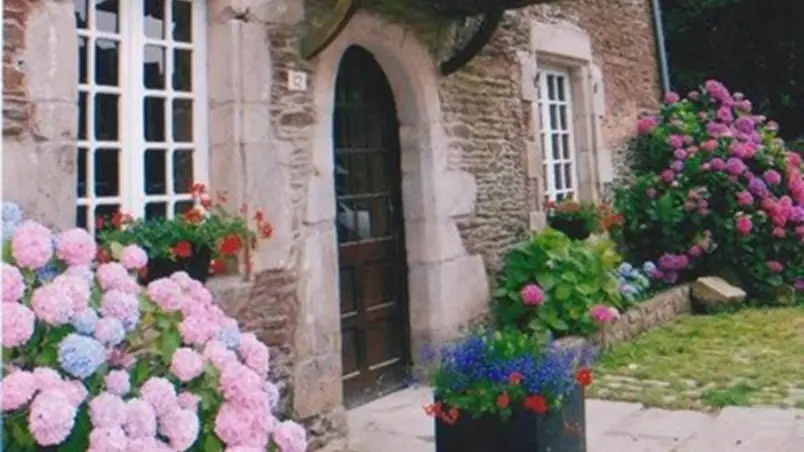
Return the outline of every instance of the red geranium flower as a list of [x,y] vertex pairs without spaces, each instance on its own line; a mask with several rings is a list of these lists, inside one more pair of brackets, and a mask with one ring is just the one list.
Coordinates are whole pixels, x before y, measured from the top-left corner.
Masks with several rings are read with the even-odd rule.
[[218,274],[222,273],[226,270],[226,266],[224,262],[221,260],[219,260],[215,259],[217,260],[212,260],[210,263],[210,273],[213,274]]
[[529,410],[535,412],[539,414],[545,414],[548,408],[546,400],[543,396],[539,395],[531,395],[525,399],[524,407]]
[[589,386],[592,382],[592,374],[590,370],[586,368],[584,368],[577,371],[576,375],[576,379],[578,383],[585,387]]
[[520,384],[523,378],[522,374],[515,372],[509,376],[509,383],[513,385],[517,385]]
[[220,245],[219,249],[222,254],[235,254],[241,250],[243,244],[241,238],[235,234],[230,234],[223,239]]
[[509,406],[510,402],[510,398],[506,391],[502,393],[502,394],[498,396],[496,402],[498,407],[501,408],[506,408]]
[[171,248],[171,252],[175,257],[186,258],[192,256],[192,246],[189,242],[185,241],[181,241]]

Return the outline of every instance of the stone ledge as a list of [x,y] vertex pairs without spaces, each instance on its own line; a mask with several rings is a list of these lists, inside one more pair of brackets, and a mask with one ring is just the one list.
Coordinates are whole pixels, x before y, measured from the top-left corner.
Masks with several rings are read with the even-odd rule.
[[622,315],[615,323],[605,326],[602,330],[591,337],[591,341],[602,348],[608,348],[619,343],[631,340],[642,333],[668,323],[683,315],[692,313],[690,290],[688,284],[671,288],[654,296],[650,299],[637,304]]

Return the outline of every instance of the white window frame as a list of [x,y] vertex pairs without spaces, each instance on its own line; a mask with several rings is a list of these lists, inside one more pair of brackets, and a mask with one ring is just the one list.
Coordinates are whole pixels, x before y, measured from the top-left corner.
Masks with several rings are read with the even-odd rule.
[[[554,68],[540,68],[537,73],[538,81],[537,107],[539,112],[540,124],[539,130],[542,148],[543,162],[542,161],[545,186],[545,193],[548,199],[555,201],[558,197],[575,199],[579,197],[577,154],[575,146],[574,128],[573,93],[573,80],[571,71]],[[557,153],[558,159],[554,158],[554,149],[552,137],[556,135],[567,135],[567,158],[564,157],[564,149],[559,149]],[[551,107],[555,107],[559,129],[553,128],[550,113]],[[550,88],[547,80],[552,77],[555,84],[552,90],[556,98],[549,98]],[[568,185],[564,171],[566,165],[570,165],[571,184]],[[561,127],[560,112],[562,106],[565,110],[565,127]],[[563,183],[561,189],[557,185],[557,176],[562,179]],[[562,174],[557,175],[555,171],[555,164],[560,165],[559,170]],[[563,90],[559,89],[558,83],[563,83]],[[563,100],[557,97],[563,91]]]
[[[178,149],[193,149],[193,182],[207,184],[209,155],[207,121],[208,110],[207,89],[207,44],[206,40],[207,2],[203,0],[186,0],[192,3],[192,43],[174,42],[167,29],[165,39],[156,40],[145,36],[144,0],[120,0],[118,15],[119,34],[104,33],[95,28],[95,5],[98,0],[88,0],[88,29],[78,29],[79,38],[87,38],[87,83],[79,83],[79,92],[87,95],[86,122],[86,139],[77,141],[77,147],[89,149],[86,161],[86,197],[78,197],[77,206],[86,206],[88,211],[87,228],[94,231],[95,207],[101,205],[119,205],[122,212],[137,218],[144,216],[146,202],[165,202],[168,219],[173,216],[172,202],[193,200],[190,194],[173,194],[173,154],[177,147],[173,141],[172,104],[173,99],[191,99],[193,103],[192,124],[192,141],[179,144]],[[113,147],[119,149],[119,180],[118,197],[99,197],[94,195],[94,148]],[[96,141],[94,137],[95,106],[92,100],[95,93],[118,94],[118,141]],[[118,41],[118,87],[99,86],[95,84],[95,43],[96,38]],[[165,113],[165,141],[161,143],[145,143],[143,101],[149,94],[164,97],[166,106],[172,106]],[[165,162],[165,195],[146,195],[144,155],[148,147],[166,149]],[[144,47],[150,44],[165,46],[165,88],[158,90],[146,89],[144,85]],[[192,50],[192,91],[187,93],[172,91],[173,48]],[[185,0],[165,0],[166,8],[164,21],[167,25],[172,23],[172,2]]]

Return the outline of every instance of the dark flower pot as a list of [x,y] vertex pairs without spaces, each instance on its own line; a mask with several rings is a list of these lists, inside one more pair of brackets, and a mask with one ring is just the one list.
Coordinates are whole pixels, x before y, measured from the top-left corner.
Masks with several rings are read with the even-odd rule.
[[585,419],[585,400],[583,387],[578,387],[565,401],[560,409],[550,411],[545,415],[539,415],[520,406],[513,407],[512,415],[506,422],[496,414],[474,418],[468,413],[462,413],[452,426],[436,418],[436,452],[586,452]]
[[588,228],[584,220],[576,218],[555,217],[548,220],[548,223],[550,227],[563,233],[573,240],[584,240],[590,236],[591,232]]
[[211,259],[211,250],[207,247],[194,248],[191,256],[186,258],[178,258],[174,260],[166,258],[159,258],[149,259],[147,270],[147,274],[140,277],[140,283],[146,285],[154,280],[169,276],[178,271],[184,271],[188,273],[190,277],[201,282],[206,282],[209,277],[209,270]]
[[499,9],[506,10],[516,9],[539,3],[548,3],[557,0],[419,0],[424,4],[428,4],[431,9],[438,14],[447,17],[456,18],[469,17],[491,12]]

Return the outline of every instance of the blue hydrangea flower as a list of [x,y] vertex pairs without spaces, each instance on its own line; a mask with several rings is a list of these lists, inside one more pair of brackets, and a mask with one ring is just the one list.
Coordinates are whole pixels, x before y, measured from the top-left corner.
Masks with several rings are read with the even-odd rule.
[[654,273],[657,269],[654,263],[649,261],[643,264],[643,270],[646,274],[650,275]]
[[62,369],[69,374],[79,379],[85,379],[91,375],[105,362],[106,356],[106,351],[103,345],[99,342],[91,337],[80,335],[75,333],[71,333],[60,342],[58,352],[58,361]]
[[135,310],[130,317],[120,319],[125,330],[126,331],[130,331],[134,329],[137,325],[139,321],[140,317],[140,312]]
[[115,346],[121,343],[125,337],[126,333],[122,323],[118,318],[106,317],[100,320],[99,320],[95,330],[95,339],[104,344],[110,346]]
[[624,262],[619,266],[618,271],[620,275],[626,278],[630,277],[633,271],[634,270],[632,265],[628,262]]
[[23,218],[23,214],[21,208],[17,204],[10,202],[4,202],[3,205],[2,222],[3,220],[4,225],[15,227],[22,222]]
[[216,339],[225,345],[228,349],[233,349],[238,347],[240,342],[240,333],[239,329],[235,328],[229,328],[223,330],[219,332]]
[[46,266],[36,270],[37,277],[41,282],[45,283],[50,282],[58,276],[62,272],[52,263],[46,264]]
[[92,335],[99,318],[95,310],[90,308],[78,313],[72,317],[70,322],[77,332],[84,335]]

